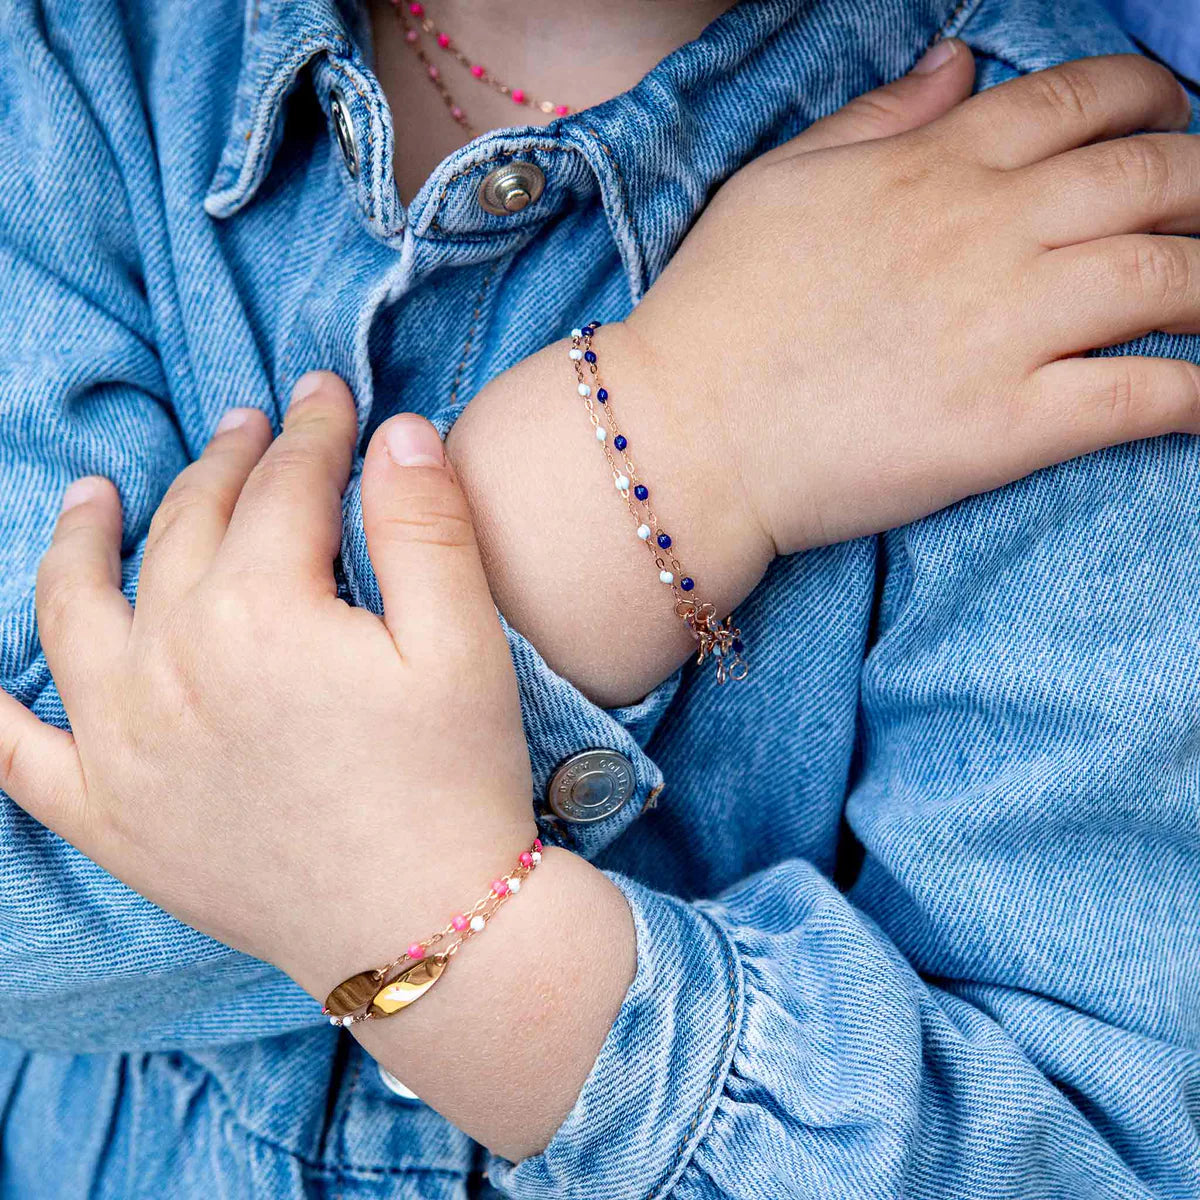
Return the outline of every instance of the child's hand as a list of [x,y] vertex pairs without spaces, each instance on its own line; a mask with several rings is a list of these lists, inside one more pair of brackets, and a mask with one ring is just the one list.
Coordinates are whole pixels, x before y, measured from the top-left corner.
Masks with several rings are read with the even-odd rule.
[[381,426],[368,451],[362,483],[365,529],[386,609],[384,620],[337,599],[332,572],[355,433],[354,403],[336,376],[302,378],[280,437],[273,442],[263,414],[243,409],[172,486],[152,524],[134,612],[119,592],[121,509],[108,481],[87,478],[72,487],[38,580],[40,636],[74,734],[43,726],[13,699],[0,692],[0,785],[34,815],[128,884],[201,931],[282,967],[319,995],[341,978],[401,952],[398,940],[433,931],[509,865],[534,836],[529,768],[512,665],[477,553],[468,511],[432,426],[417,417],[399,416]]
[[[1200,241],[1176,235],[1200,231],[1200,138],[1173,133],[1122,137],[1140,130],[1184,130],[1189,120],[1187,97],[1168,71],[1141,57],[1124,56],[1080,61],[1001,85],[912,132],[856,144],[847,109],[743,169],[719,192],[666,270],[627,322],[653,364],[630,371],[635,379],[649,369],[658,423],[694,421],[740,470],[741,484],[769,540],[780,553],[881,531],[1064,459],[1115,443],[1171,431],[1200,431],[1200,369],[1189,363],[1125,357],[1077,358],[1090,349],[1128,340],[1151,330],[1200,331]],[[739,488],[721,494],[721,475],[705,473],[717,513],[738,506]],[[970,73],[969,55],[962,46],[942,71]]]

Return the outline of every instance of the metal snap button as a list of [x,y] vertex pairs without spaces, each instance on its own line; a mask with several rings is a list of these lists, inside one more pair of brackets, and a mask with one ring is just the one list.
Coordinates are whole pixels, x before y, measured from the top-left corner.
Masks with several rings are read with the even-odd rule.
[[609,750],[590,750],[569,757],[560,764],[549,784],[547,798],[554,813],[565,821],[578,824],[599,821],[619,811],[634,794],[635,780],[632,764],[623,754]]
[[495,169],[484,178],[479,188],[477,196],[479,204],[490,213],[501,216],[510,215],[520,211],[536,201],[542,193],[545,183],[544,173],[534,164],[524,161],[513,161]]
[[358,174],[359,162],[355,135],[345,102],[340,92],[333,90],[330,99],[330,111],[334,134],[348,173],[353,177]]
[[379,1077],[386,1088],[398,1097],[413,1101],[418,1101],[419,1097],[409,1089],[396,1077],[384,1068],[381,1064],[377,1064]]

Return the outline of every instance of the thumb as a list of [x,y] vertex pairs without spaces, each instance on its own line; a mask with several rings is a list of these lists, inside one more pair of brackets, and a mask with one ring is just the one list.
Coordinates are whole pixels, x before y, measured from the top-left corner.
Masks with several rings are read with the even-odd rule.
[[416,657],[430,648],[478,646],[480,637],[495,636],[499,627],[479,553],[468,503],[448,462],[437,430],[423,417],[405,413],[385,421],[374,434],[365,459],[361,483],[364,527],[370,556],[383,598],[385,623],[402,654]]
[[969,48],[956,38],[936,42],[908,74],[887,85],[860,96],[829,117],[815,123],[806,131],[779,149],[793,154],[897,135],[922,126],[947,112],[970,95],[974,84],[974,60]]

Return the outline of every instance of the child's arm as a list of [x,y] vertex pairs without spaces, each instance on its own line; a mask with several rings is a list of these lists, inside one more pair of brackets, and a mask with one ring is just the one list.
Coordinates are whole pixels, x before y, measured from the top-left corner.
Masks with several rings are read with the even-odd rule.
[[[498,629],[466,509],[430,425],[407,416],[384,423],[372,444],[362,477],[368,539],[384,602],[384,620],[335,599],[331,569],[355,431],[353,404],[344,389],[310,377],[318,386],[290,407],[284,433],[273,445],[260,413],[223,432],[170,492],[150,536],[136,615],[117,591],[120,517],[115,494],[103,481],[90,481],[72,495],[41,575],[41,635],[72,721],[73,735],[41,725],[14,701],[0,707],[1,784],[39,818],[144,894],[198,928],[281,967],[319,998],[342,977],[385,961],[469,902],[530,839],[529,769],[507,644]],[[610,879],[577,856],[554,850],[521,896],[417,1007],[362,1034],[374,1054],[471,1135],[513,1159],[541,1150],[572,1106],[633,975],[635,940],[628,909]],[[779,1030],[799,1037],[806,979],[870,963],[885,1010],[914,979],[897,954],[806,866],[785,863],[765,893],[733,901],[710,918],[687,904],[652,895],[638,902],[647,955],[662,941],[661,979],[693,1014],[715,1087],[728,1067],[712,1007],[721,1005],[733,1037],[746,994],[780,1012]],[[822,905],[851,958],[815,952],[801,927]],[[675,961],[687,945],[702,946],[696,979],[719,973],[725,990],[714,998]],[[856,1012],[833,999],[819,1018],[832,1037]],[[1015,423],[996,458],[1009,471],[1011,446],[1040,446]],[[629,1013],[649,1038],[659,1009],[640,996]],[[744,973],[774,955],[783,975],[750,982]],[[684,1079],[677,1109],[713,1098]],[[764,914],[783,911],[802,931],[775,930]],[[1192,322],[1183,298],[1173,293],[1172,325]],[[898,1055],[920,1043],[893,1030]],[[792,914],[775,893],[798,897]]]
[[[390,466],[379,442],[368,465],[369,534],[387,609],[387,624],[335,602],[329,568],[354,429],[346,396],[312,396],[289,413],[289,429],[257,467],[269,433],[260,420],[226,432],[171,497],[150,548],[137,617],[124,608],[115,589],[119,518],[114,496],[97,483],[65,516],[44,576],[43,632],[75,736],[40,727],[16,704],[4,704],[3,784],[41,818],[184,920],[288,969],[318,996],[343,974],[394,954],[399,922],[423,934],[479,887],[529,835],[528,772],[508,664],[458,497],[443,469]],[[626,988],[632,965],[632,934],[626,911],[606,878],[575,857],[550,854],[536,884],[418,1010],[379,1030],[378,1054],[475,1136],[515,1157],[545,1143],[575,1094]]]
[[[1075,356],[1156,328],[1183,331],[1200,327],[1200,244],[1183,238],[1138,236],[1146,230],[1180,234],[1200,227],[1200,139],[1176,134],[1121,138],[1140,128],[1180,129],[1187,123],[1187,97],[1167,72],[1140,58],[1081,61],[993,89],[912,133],[866,144],[839,146],[855,113],[845,110],[740,172],[718,195],[628,322],[597,334],[600,362],[634,455],[686,565],[722,616],[750,591],[773,556],[891,528],[1060,460],[1132,438],[1200,428],[1200,373],[1188,362]],[[565,344],[559,343],[485,386],[452,431],[447,445],[469,495],[497,605],[556,670],[602,704],[633,702],[676,666],[692,649],[613,489],[575,389]],[[771,653],[746,630],[752,655]]]

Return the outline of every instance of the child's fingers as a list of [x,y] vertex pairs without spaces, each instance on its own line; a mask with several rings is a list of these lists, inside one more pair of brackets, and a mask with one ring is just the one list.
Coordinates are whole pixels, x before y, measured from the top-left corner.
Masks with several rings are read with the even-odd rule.
[[271,442],[271,427],[264,413],[254,409],[240,408],[226,414],[200,458],[183,470],[168,489],[151,522],[139,586],[139,603],[152,602],[160,594],[176,594],[195,583],[209,568],[220,547],[245,481]]
[[1200,242],[1193,238],[1151,234],[1132,234],[1098,240],[1051,251],[1037,258],[1034,271],[1040,277],[1043,294],[1054,299],[1060,314],[1052,324],[1054,345],[1049,348],[1053,358],[1123,342],[1155,329],[1180,333],[1200,332]]
[[127,641],[133,613],[121,590],[120,542],[122,522],[120,501],[113,483],[100,477],[85,477],[67,488],[51,545],[39,566],[36,601],[40,640],[68,713],[72,712],[83,691]]
[[422,418],[407,413],[385,422],[376,432],[367,453],[362,476],[363,517],[368,549],[383,598],[385,623],[403,655],[476,649],[484,638],[496,635],[498,625],[475,537],[469,506],[448,464],[436,429]]
[[1029,215],[1034,233],[1048,249],[1119,234],[1136,232],[1191,233],[1200,231],[1200,136],[1174,133],[1145,135],[1111,140],[1081,148],[1032,166],[1022,173],[1023,209]]
[[343,381],[330,372],[312,372],[298,380],[282,431],[250,473],[237,503],[216,562],[220,571],[282,575],[330,590],[334,587],[332,565],[341,541],[341,496],[348,480],[357,432],[356,405]]
[[1016,465],[1014,477],[1067,459],[1121,443],[1172,433],[1200,433],[1200,366],[1184,360],[1129,356],[1063,359],[1041,368],[1027,381],[1017,422],[1009,421],[1006,436],[1013,446],[1025,445],[1029,458]]
[[1145,131],[1168,131],[1186,129],[1191,113],[1186,93],[1167,69],[1139,55],[1120,55],[1077,60],[998,85],[969,99],[945,119],[945,128],[952,131],[963,151],[990,166],[1006,169],[1023,167],[1098,140]]
[[970,94],[974,78],[974,62],[970,50],[960,40],[948,39],[935,44],[910,73],[887,85],[860,96],[833,114],[817,122],[793,140],[764,156],[761,161],[789,157],[831,147],[892,136],[914,129],[944,114]]
[[74,842],[81,812],[86,801],[86,791],[77,753],[71,733],[45,724],[13,697],[0,691],[0,788],[37,820]]

